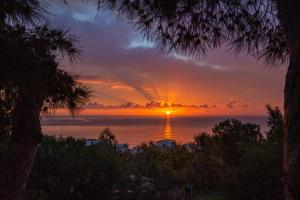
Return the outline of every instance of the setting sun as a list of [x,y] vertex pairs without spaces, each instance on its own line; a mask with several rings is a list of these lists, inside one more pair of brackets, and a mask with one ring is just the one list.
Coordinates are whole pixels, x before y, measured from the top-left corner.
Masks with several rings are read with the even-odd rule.
[[171,113],[171,111],[165,111],[166,115],[168,115],[168,117]]

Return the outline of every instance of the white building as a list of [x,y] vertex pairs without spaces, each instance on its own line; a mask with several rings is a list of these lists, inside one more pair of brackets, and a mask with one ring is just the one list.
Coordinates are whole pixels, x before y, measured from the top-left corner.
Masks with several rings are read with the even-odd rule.
[[101,141],[97,139],[87,139],[86,142],[86,146],[95,145],[93,144],[97,144]]
[[124,143],[125,144],[117,144],[116,147],[116,151],[120,153],[124,153],[128,151],[128,144]]
[[168,139],[163,139],[165,140],[162,140],[155,142],[155,146],[161,148],[172,148],[176,147],[176,141]]

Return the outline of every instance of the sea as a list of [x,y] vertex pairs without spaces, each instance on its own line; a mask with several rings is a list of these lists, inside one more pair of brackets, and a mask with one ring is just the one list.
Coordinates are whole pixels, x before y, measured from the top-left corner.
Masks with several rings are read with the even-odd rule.
[[49,117],[42,117],[42,130],[44,134],[66,137],[71,136],[77,138],[93,139],[98,138],[102,130],[108,127],[116,137],[119,143],[126,143],[130,146],[133,147],[145,142],[156,141],[166,139],[172,139],[182,144],[192,142],[194,137],[198,134],[202,132],[212,133],[212,128],[218,123],[228,118],[233,118],[241,120],[243,122],[248,122],[260,125],[262,133],[268,129],[267,124],[267,116],[209,116],[177,117],[173,116],[169,117],[150,117],[116,116],[78,116],[74,118],[67,116],[61,116]]

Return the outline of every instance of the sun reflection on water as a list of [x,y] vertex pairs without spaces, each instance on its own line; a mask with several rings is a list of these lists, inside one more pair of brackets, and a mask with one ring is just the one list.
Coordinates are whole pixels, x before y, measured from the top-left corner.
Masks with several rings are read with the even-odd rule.
[[166,118],[166,123],[164,131],[164,138],[167,139],[171,139],[173,138],[172,129],[170,121],[170,117],[168,115]]

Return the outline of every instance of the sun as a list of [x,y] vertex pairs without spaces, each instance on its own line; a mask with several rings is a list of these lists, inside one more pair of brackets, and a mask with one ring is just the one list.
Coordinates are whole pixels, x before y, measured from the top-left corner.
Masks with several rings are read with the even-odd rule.
[[171,111],[165,111],[165,113],[167,116],[171,115]]

